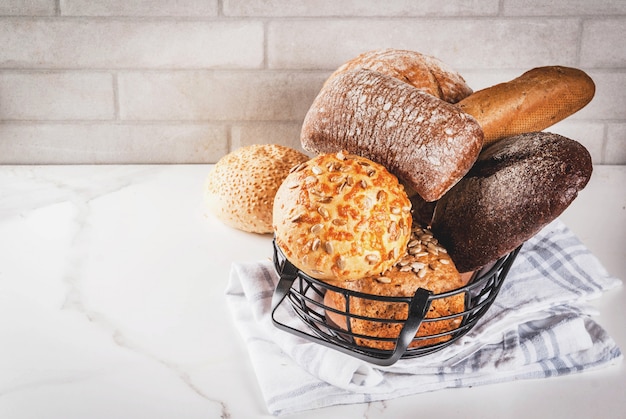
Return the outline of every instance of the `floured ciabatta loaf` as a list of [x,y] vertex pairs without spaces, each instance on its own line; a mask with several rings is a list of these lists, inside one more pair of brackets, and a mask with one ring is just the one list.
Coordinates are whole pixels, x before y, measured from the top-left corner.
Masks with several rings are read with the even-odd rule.
[[463,112],[456,106],[439,99],[391,76],[365,69],[346,70],[331,78],[320,91],[305,117],[301,133],[301,142],[304,149],[316,153],[330,153],[344,150],[365,157],[382,165],[398,177],[425,200],[430,202],[438,199],[467,173],[475,161],[482,147],[483,139],[482,129],[473,117]]
[[348,281],[383,272],[395,264],[404,251],[408,242],[412,223],[410,202],[402,185],[382,166],[365,158],[343,152],[319,155],[298,166],[289,174],[276,193],[273,210],[273,220],[276,243],[291,263],[310,276],[327,281]]
[[[466,285],[469,277],[462,277],[446,252],[429,230],[415,226],[406,253],[395,266],[383,274],[345,283],[342,287],[346,289],[376,296],[395,297],[413,297],[418,288],[424,288],[438,294],[458,289]],[[382,338],[397,338],[404,324],[399,321],[406,320],[408,315],[408,305],[402,302],[386,301],[357,297],[349,297],[349,314],[356,316],[363,316],[377,319],[398,320],[398,322],[382,322],[350,316],[349,325],[352,332],[363,336],[355,337],[355,343],[362,346],[388,350],[393,350],[396,342],[378,339]],[[415,336],[422,337],[443,334],[445,335],[414,340],[408,348],[420,347],[449,340],[451,336],[445,333],[456,329],[461,325],[462,316],[452,316],[465,311],[465,294],[461,292],[449,296],[433,299],[425,318],[429,319],[446,318],[430,322],[422,322]],[[327,290],[324,299],[325,306],[345,313],[348,306],[343,293]],[[327,308],[326,317],[343,330],[348,329],[348,317]]]
[[240,148],[222,157],[208,174],[205,186],[205,202],[209,211],[227,225],[244,231],[263,234],[272,232],[272,211],[274,197],[278,188],[289,172],[292,167],[309,159],[306,155],[294,149],[276,144],[258,144]]
[[456,103],[474,92],[467,84],[461,75],[437,58],[414,51],[388,48],[388,49],[373,50],[363,53],[339,67],[329,78],[329,80],[346,71],[357,69],[365,69],[375,71],[395,78],[409,84],[418,89],[450,103]]
[[578,192],[584,188],[591,176],[592,166],[591,156],[585,147],[575,141],[559,135],[545,132],[536,132],[509,137],[496,142],[483,152],[470,172],[436,204],[431,229],[449,252],[460,272],[473,271],[494,261],[512,251],[561,214],[577,196]]

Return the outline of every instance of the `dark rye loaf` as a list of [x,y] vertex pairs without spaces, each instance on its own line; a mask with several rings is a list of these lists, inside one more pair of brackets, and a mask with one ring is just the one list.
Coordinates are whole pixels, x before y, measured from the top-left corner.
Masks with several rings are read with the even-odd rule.
[[442,244],[447,249],[460,272],[473,271],[505,255],[536,234],[539,230],[559,216],[569,205],[586,185],[592,173],[592,162],[588,150],[577,142],[556,134],[541,132],[534,132],[506,138],[485,149],[468,174],[437,202],[433,218],[432,231]]

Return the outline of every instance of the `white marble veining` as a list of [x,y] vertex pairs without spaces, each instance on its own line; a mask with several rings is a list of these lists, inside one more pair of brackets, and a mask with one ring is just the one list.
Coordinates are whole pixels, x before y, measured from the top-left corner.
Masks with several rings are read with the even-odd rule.
[[[131,166],[0,166],[0,418],[20,419],[31,418],[246,418],[269,417],[242,341],[232,323],[223,297],[231,263],[271,257],[270,237],[245,233],[228,228],[204,212],[202,189],[209,165]],[[297,418],[332,417],[355,418],[412,417],[416,414],[491,418],[510,417],[611,417],[626,410],[625,365],[619,365],[604,370],[559,378],[446,391],[356,406],[341,406],[300,414]],[[590,184],[562,217],[606,266],[611,274],[626,280],[626,167],[597,166]],[[622,286],[595,303],[601,312],[598,320],[625,351],[626,293]]]

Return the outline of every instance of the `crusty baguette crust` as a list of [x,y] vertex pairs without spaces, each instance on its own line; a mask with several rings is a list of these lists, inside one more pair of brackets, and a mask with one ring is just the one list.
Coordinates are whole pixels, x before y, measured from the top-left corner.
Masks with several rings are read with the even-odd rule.
[[471,171],[438,202],[435,208],[432,225],[432,230],[450,254],[460,272],[473,271],[507,254],[533,236],[542,228],[561,214],[577,196],[578,192],[585,187],[592,173],[591,157],[585,147],[575,141],[556,134],[538,132],[522,134],[501,140],[483,151]]
[[498,140],[506,137],[529,132],[541,131],[571,115],[581,109],[591,101],[595,93],[595,83],[583,70],[559,66],[548,66],[531,69],[515,79],[486,88],[475,92],[458,103],[459,108],[475,117],[484,131],[484,148]]
[[474,92],[467,84],[461,75],[437,58],[414,51],[389,48],[369,51],[363,53],[339,67],[329,78],[329,80],[345,71],[357,69],[367,69],[385,74],[407,83],[423,91],[450,103],[457,103]]
[[304,149],[314,153],[328,153],[343,150],[363,156],[384,166],[408,185],[427,201],[437,200],[471,168],[481,149],[483,138],[482,130],[474,118],[460,110],[457,106],[447,103],[394,78],[371,70],[360,69],[345,71],[333,78],[322,88],[305,117],[301,133],[301,142]]

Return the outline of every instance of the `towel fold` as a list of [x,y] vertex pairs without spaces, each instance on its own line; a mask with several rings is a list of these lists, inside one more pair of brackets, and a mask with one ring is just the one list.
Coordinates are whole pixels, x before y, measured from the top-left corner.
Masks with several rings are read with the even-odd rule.
[[[412,359],[403,359],[388,367],[374,365],[278,329],[273,325],[270,313],[272,296],[278,278],[271,261],[233,264],[226,293],[227,301],[236,326],[245,341],[268,411],[277,415],[333,405],[376,401],[447,388],[491,384],[511,380],[552,377],[598,368],[620,362],[623,357],[616,344],[591,317],[597,312],[587,303],[606,291],[619,286],[621,281],[610,276],[597,259],[560,220],[556,220],[523,245],[494,303],[471,331],[452,345],[432,354]],[[306,330],[306,325],[294,315],[290,316],[291,307],[285,302],[279,308],[290,326]]]

